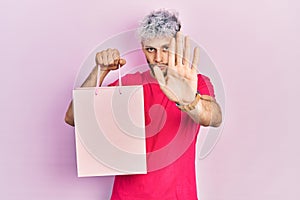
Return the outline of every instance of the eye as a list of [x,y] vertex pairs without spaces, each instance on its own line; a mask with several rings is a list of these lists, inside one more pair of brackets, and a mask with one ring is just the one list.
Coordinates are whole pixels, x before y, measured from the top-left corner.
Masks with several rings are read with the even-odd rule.
[[168,51],[168,48],[170,47],[165,46],[167,47],[163,47],[163,51],[166,51],[164,52]]
[[154,52],[155,50],[155,48],[154,48],[149,47],[145,49],[150,53]]

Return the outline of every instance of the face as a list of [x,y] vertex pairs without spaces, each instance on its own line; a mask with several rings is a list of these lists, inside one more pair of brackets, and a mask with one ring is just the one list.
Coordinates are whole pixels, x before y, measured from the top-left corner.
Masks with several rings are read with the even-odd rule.
[[145,41],[142,42],[142,45],[143,51],[145,55],[150,68],[153,75],[153,68],[154,66],[158,66],[162,71],[165,76],[167,74],[168,60],[168,53],[169,47],[172,37],[158,37],[160,38],[155,38]]

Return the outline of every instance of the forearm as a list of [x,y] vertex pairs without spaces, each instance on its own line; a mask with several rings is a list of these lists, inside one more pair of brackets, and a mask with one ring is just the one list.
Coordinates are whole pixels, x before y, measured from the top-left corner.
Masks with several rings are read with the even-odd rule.
[[[96,86],[97,78],[98,66],[94,67],[92,71],[84,82],[81,86],[82,87],[94,87]],[[74,120],[73,105],[73,101],[71,101],[67,110],[65,117],[65,122],[70,125],[73,126],[74,126]],[[109,70],[104,70],[106,71],[100,71],[99,84],[99,86],[101,86],[103,81],[107,74],[108,74]]]
[[[97,78],[98,68],[99,67],[95,66],[92,71],[84,82],[81,86],[82,87],[95,87],[96,85]],[[108,70],[102,70],[100,71],[99,80],[99,86],[101,86],[104,80],[104,79],[108,73],[110,71]]]
[[222,122],[222,114],[221,109],[219,105],[214,98],[203,94],[200,100],[195,107],[195,109],[188,111],[186,111],[189,116],[196,122],[203,126],[208,126],[219,127]]

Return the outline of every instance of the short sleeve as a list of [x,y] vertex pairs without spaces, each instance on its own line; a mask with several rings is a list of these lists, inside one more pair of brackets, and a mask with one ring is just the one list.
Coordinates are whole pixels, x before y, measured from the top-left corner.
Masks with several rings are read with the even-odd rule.
[[119,84],[119,80],[118,79],[108,85],[109,86],[118,86]]
[[198,75],[198,89],[197,87],[198,92],[202,95],[208,95],[214,97],[215,97],[214,90],[213,86],[209,78],[203,75],[199,74]]
[[[138,72],[137,72],[133,74],[127,74],[121,78],[122,84],[122,85],[126,86],[125,85],[129,86],[132,85],[142,85],[142,77],[140,73]],[[117,80],[109,84],[108,86],[118,86],[119,84],[119,79],[117,79]]]

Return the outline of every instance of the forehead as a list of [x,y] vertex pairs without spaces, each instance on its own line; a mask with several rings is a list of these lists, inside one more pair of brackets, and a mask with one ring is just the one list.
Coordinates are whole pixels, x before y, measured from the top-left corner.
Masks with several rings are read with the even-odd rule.
[[158,48],[165,45],[169,45],[171,41],[172,37],[156,37],[158,38],[149,39],[145,41],[142,42],[142,46],[149,46],[151,47]]

